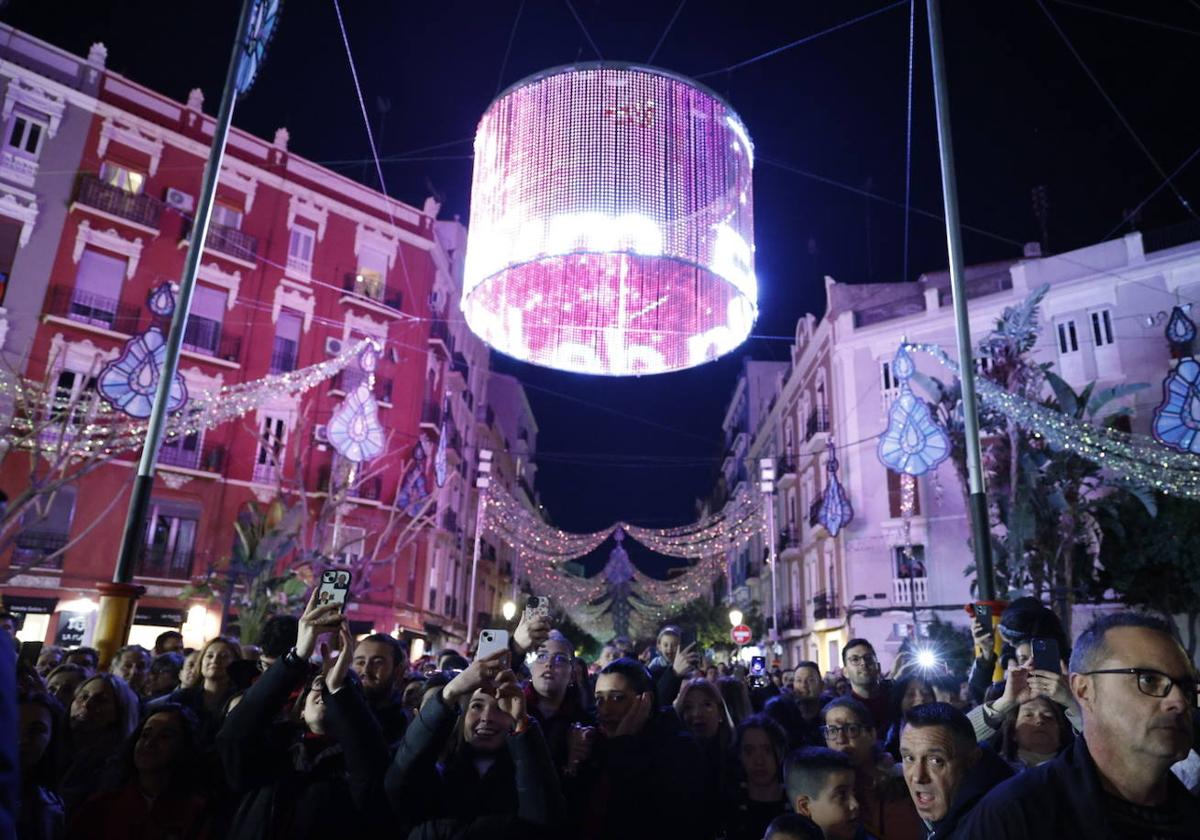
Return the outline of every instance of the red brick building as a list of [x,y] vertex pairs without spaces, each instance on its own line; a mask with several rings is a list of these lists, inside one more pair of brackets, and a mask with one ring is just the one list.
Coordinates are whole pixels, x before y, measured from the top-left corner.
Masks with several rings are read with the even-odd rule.
[[[284,128],[270,142],[237,130],[231,132],[179,366],[191,394],[313,365],[366,336],[383,343],[374,390],[388,437],[388,453],[368,465],[333,515],[325,504],[334,457],[323,424],[364,375],[354,365],[298,398],[267,399],[243,418],[164,445],[135,582],[147,587],[135,623],[135,641],[181,623],[190,608],[189,636],[212,635],[222,609],[179,600],[187,581],[224,565],[233,544],[235,519],[248,501],[269,502],[284,488],[307,506],[301,541],[353,565],[374,551],[380,534],[404,534],[405,548],[370,568],[371,589],[350,610],[356,631],[389,631],[439,644],[461,635],[465,623],[463,509],[468,493],[467,455],[488,374],[486,349],[455,324],[458,255],[450,254],[435,234],[436,203],[415,209],[292,154]],[[30,379],[51,381],[61,394],[93,399],[97,370],[119,354],[125,341],[152,323],[146,300],[152,289],[180,278],[194,206],[214,127],[197,90],[181,104],[103,68],[103,47],[84,60],[22,36],[22,43],[42,51],[43,65],[25,60],[7,86],[43,91],[69,114],[83,145],[73,171],[38,172],[38,153],[49,155],[62,136],[47,140],[22,167],[23,178],[34,169],[33,195],[64,193],[68,207],[36,230],[49,271],[41,278],[15,270],[7,285],[10,316],[23,305],[37,320],[30,339],[4,349]],[[9,607],[42,618],[27,619],[23,637],[54,641],[73,618],[78,628],[96,582],[112,578],[137,454],[127,452],[62,492],[44,517],[30,517],[0,556],[0,589]],[[394,510],[399,484],[420,442],[432,499],[414,517]],[[13,499],[28,480],[20,455],[9,453],[0,472],[0,489]],[[88,91],[40,68],[74,62],[93,74]],[[431,466],[442,434],[448,437],[446,484],[438,486]],[[437,569],[443,596],[428,599],[430,569]],[[16,128],[6,111],[5,138]]]

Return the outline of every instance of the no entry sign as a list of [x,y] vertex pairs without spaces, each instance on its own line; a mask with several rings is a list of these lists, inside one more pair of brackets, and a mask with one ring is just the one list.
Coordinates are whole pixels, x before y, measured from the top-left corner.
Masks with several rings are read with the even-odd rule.
[[752,639],[752,632],[749,626],[742,624],[732,628],[731,634],[733,642],[738,645],[746,645],[750,643]]

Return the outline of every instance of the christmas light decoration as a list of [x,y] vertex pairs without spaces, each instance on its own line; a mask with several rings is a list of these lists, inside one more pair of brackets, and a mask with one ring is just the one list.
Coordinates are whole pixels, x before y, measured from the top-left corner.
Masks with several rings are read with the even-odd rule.
[[[1173,451],[1160,445],[1152,437],[1125,433],[1113,428],[1095,426],[1069,417],[1054,409],[1009,393],[986,378],[980,377],[976,382],[978,396],[985,405],[1012,418],[1019,426],[1041,437],[1052,449],[1071,452],[1099,464],[1117,478],[1145,488],[1176,496],[1200,499],[1200,458],[1193,454]],[[927,353],[956,375],[959,366],[937,344],[905,343],[905,350]]]
[[913,395],[908,381],[915,371],[915,367],[903,344],[898,350],[891,367],[892,373],[899,384],[899,394],[888,410],[888,424],[880,439],[877,452],[880,461],[894,472],[915,476],[925,474],[950,456],[950,441],[944,430],[934,422],[927,404]]
[[378,405],[372,393],[377,357],[374,345],[362,351],[359,357],[359,366],[368,377],[348,394],[342,404],[332,415],[327,427],[330,442],[341,455],[356,464],[373,459],[384,451],[384,434],[378,415]]
[[838,463],[832,437],[827,443],[827,482],[818,516],[820,522],[832,537],[836,537],[842,528],[853,520],[854,512],[845,490],[838,477]]
[[1174,356],[1178,359],[1175,367],[1163,382],[1163,400],[1155,410],[1152,431],[1154,438],[1163,445],[1182,452],[1200,455],[1200,366],[1192,355],[1191,347],[1197,332],[1195,324],[1178,305],[1173,310],[1165,331]]
[[[130,337],[126,342],[120,355],[101,370],[97,383],[97,389],[102,398],[115,408],[135,418],[144,419],[150,416],[166,356],[166,340],[161,328],[152,325],[144,332]],[[170,283],[162,283],[147,297],[147,306],[153,314],[169,319],[175,308],[175,298]],[[176,412],[188,401],[187,388],[182,376],[176,373],[171,384],[168,412]]]
[[499,352],[542,366],[583,373],[627,375],[673,371],[701,364],[729,352],[747,337],[757,314],[752,207],[753,146],[739,117],[721,98],[699,84],[660,69],[631,65],[585,63],[546,71],[520,82],[494,100],[478,123],[462,307],[470,328]]
[[412,462],[402,479],[400,489],[397,496],[397,507],[412,516],[416,516],[420,513],[422,506],[429,495],[428,484],[425,476],[426,464],[426,454],[422,442],[417,442],[413,448],[411,458]]

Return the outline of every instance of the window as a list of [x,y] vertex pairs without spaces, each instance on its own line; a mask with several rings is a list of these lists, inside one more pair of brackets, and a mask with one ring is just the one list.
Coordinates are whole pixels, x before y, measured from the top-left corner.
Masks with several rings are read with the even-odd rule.
[[1108,346],[1114,344],[1114,338],[1110,310],[1104,309],[1090,313],[1094,343],[1097,348]]
[[159,463],[196,469],[200,466],[201,444],[201,433],[194,432],[187,435],[163,439],[158,458]]
[[329,531],[329,539],[326,552],[336,564],[354,565],[360,562],[364,553],[365,543],[365,529],[360,527],[344,526]]
[[260,440],[253,472],[254,481],[275,481],[280,473],[287,434],[287,425],[284,418],[268,415],[263,417],[260,433]]
[[143,553],[134,572],[143,576],[176,579],[185,579],[190,575],[200,512],[194,506],[165,500],[152,500],[147,522],[147,530]]
[[133,194],[141,194],[143,190],[145,181],[145,174],[141,172],[110,162],[105,162],[101,164],[100,180],[109,185]]
[[881,400],[885,413],[889,407],[899,394],[899,381],[891,370],[891,361],[882,361],[880,365],[881,377],[880,381],[881,387]]
[[1057,331],[1059,351],[1060,355],[1070,354],[1077,352],[1079,348],[1076,324],[1074,320],[1060,321],[1057,325]]
[[72,319],[112,329],[116,321],[119,300],[128,265],[127,260],[90,249],[85,248],[81,254],[68,312]]
[[211,220],[213,223],[235,229],[240,229],[243,213],[239,210],[229,205],[218,202],[213,205]]
[[289,372],[296,369],[298,357],[298,348],[302,326],[302,316],[298,313],[285,309],[281,309],[277,323],[273,350],[270,365],[270,373],[278,373]]
[[312,263],[316,237],[316,231],[299,225],[292,228],[290,234],[288,254],[288,268],[297,271],[306,276],[311,273]]
[[13,116],[6,144],[7,149],[24,157],[36,159],[40,153],[42,142],[47,130],[46,122],[24,112],[16,111]]
[[190,350],[216,356],[221,341],[223,316],[228,299],[226,291],[197,284],[194,288],[192,301],[183,341],[184,345]]
[[15,554],[20,554],[22,562],[37,561],[36,565],[46,565],[58,568],[63,564],[61,555],[47,565],[45,559],[64,548],[68,544],[75,503],[75,487],[63,486],[47,501],[40,501],[31,506],[22,514],[20,530],[15,539]]
[[62,422],[67,412],[71,411],[71,424],[79,424],[85,422],[97,393],[97,378],[82,372],[65,369],[59,372],[56,382],[51,415],[54,422]]
[[911,558],[904,547],[900,546],[892,547],[894,576],[899,579],[914,578],[922,578],[926,577],[924,546],[914,544],[911,548]]
[[[889,513],[892,518],[898,518],[902,516],[902,477],[897,473],[889,469],[885,469],[887,480],[889,503]],[[919,486],[914,478],[914,493],[913,516],[921,516],[921,510]]]
[[387,268],[387,258],[385,254],[368,247],[362,247],[359,255],[358,266],[355,277],[355,292],[375,300],[383,301],[386,282]]

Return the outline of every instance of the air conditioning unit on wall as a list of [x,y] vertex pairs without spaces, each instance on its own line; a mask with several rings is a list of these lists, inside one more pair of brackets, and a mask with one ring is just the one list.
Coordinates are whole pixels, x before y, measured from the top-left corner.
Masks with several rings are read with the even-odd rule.
[[342,339],[334,337],[326,337],[325,342],[325,349],[327,354],[333,356],[339,355],[343,351],[344,344]]
[[190,213],[194,210],[194,196],[176,188],[167,188],[165,196],[165,202],[167,206],[178,211]]

